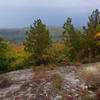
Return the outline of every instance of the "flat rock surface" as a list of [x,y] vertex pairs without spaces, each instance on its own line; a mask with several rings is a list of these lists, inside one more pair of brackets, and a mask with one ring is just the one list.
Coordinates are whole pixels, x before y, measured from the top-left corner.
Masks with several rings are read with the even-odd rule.
[[[30,75],[32,75],[32,73],[33,73],[31,69],[27,69],[23,70],[20,70],[11,72],[4,74],[0,75],[0,77],[5,77],[3,78],[9,79],[13,82],[11,86],[10,84],[10,87],[4,88],[0,88],[0,97],[5,97],[7,93],[12,92],[13,92],[19,89],[22,84],[27,80]],[[0,100],[1,100],[1,99],[0,98]]]
[[[4,77],[10,79],[13,83],[8,87],[4,88],[0,88],[0,100],[36,100],[35,98],[37,94],[35,93],[37,92],[31,92],[33,91],[32,89],[34,88],[29,87],[25,90],[20,90],[20,88],[26,81],[27,83],[28,78],[35,73],[30,69],[25,69],[23,70],[13,71],[5,74],[1,74],[0,77]],[[60,74],[62,77],[64,81],[63,84],[64,82],[62,89],[69,90],[73,91],[74,95],[78,95],[78,93],[76,92],[78,88],[87,88],[87,86],[85,82],[78,74],[79,71],[83,69],[83,70],[89,67],[94,68],[95,66],[99,66],[100,64],[100,63],[95,63],[91,64],[87,64],[83,65],[82,66],[78,68],[74,66],[72,66],[58,67],[57,69],[49,71],[47,71],[45,72],[51,75],[56,74]],[[54,95],[51,95],[52,100],[61,100],[61,95],[57,95],[60,93],[56,93],[54,90],[55,97]],[[45,92],[48,92],[52,88],[49,88],[49,87],[51,83],[52,82],[48,82],[43,88]],[[47,99],[41,98],[40,100],[49,100]],[[22,96],[23,98],[26,94],[27,97],[23,99]],[[40,94],[42,95],[42,91]],[[50,91],[53,92],[53,90]],[[30,86],[32,85],[31,83]],[[39,100],[39,98],[37,99]]]

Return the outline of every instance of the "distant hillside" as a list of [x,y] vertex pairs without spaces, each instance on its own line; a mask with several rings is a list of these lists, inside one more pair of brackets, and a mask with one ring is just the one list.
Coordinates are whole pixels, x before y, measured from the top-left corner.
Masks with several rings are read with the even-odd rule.
[[48,27],[48,28],[50,32],[51,37],[52,36],[53,41],[60,41],[62,37],[63,28],[61,27]]
[[3,37],[5,40],[10,41],[17,44],[21,43],[25,38],[25,34],[27,29],[25,28],[21,29],[0,29],[0,37]]
[[[14,29],[0,29],[0,37],[3,37],[6,41],[10,41],[14,43],[19,44],[24,41],[25,37],[25,34],[28,29],[29,28],[25,28],[19,29],[21,28],[17,29],[18,28]],[[55,41],[59,40],[62,36],[61,34],[63,30],[61,27],[48,27],[49,31],[50,31],[50,35],[51,35],[53,40]]]
[[[17,29],[0,29],[0,37],[3,37],[6,41],[10,41],[16,44],[20,44],[24,41],[25,37],[25,34],[28,29],[29,28],[17,28],[19,29],[15,28]],[[51,38],[52,36],[53,41],[57,41],[61,40],[62,36],[62,34],[61,34],[63,30],[61,27],[48,27],[48,28],[50,32]],[[77,28],[75,29],[82,30],[81,28]]]

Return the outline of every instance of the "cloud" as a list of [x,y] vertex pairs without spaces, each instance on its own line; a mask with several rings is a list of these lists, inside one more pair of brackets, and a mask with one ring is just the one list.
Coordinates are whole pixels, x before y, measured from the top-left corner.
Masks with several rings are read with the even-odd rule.
[[87,14],[89,12],[93,11],[95,9],[100,8],[100,0],[0,0],[0,9],[3,8],[5,9],[10,8],[30,8],[35,10],[36,13],[39,9],[45,9],[43,8],[48,9],[52,9],[56,10],[60,12],[69,12],[74,14],[77,13],[75,14],[79,13],[83,13]]
[[97,8],[99,9],[100,7],[100,0],[0,0],[0,13],[1,11],[0,18],[0,23],[1,21],[0,27],[11,27],[15,26],[20,27],[21,25],[21,27],[31,23],[33,18],[37,18],[38,17],[40,18],[49,25],[62,25],[63,21],[68,17],[72,17],[75,24],[76,25],[82,25],[86,23],[87,17],[88,16],[92,13],[91,12]]
[[100,3],[100,1],[98,0],[0,0],[0,6],[5,7],[17,7],[15,6],[20,7],[50,7],[48,8],[52,7],[56,7],[55,8],[57,7],[64,8],[72,8],[70,7],[80,8],[85,7],[83,8],[95,7],[99,7]]
[[3,7],[13,7],[26,6],[31,6],[31,1],[33,0],[0,0],[0,6]]

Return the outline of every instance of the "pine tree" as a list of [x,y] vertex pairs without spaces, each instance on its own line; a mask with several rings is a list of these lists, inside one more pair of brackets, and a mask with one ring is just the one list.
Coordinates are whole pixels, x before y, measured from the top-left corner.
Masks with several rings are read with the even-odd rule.
[[46,63],[42,60],[41,61],[42,55],[47,51],[45,50],[49,48],[51,44],[51,40],[48,29],[47,30],[46,25],[43,24],[41,20],[42,19],[38,19],[34,21],[33,26],[30,26],[30,28],[28,32],[26,34],[26,41],[24,42],[25,48],[25,50],[29,52],[30,54],[31,52],[31,57],[33,61],[34,61],[36,65],[42,64]]
[[72,19],[70,18],[68,18],[64,24],[63,26],[64,32],[63,31],[64,42],[67,49],[70,48],[69,50],[69,54],[68,52],[71,61],[75,60],[76,58],[77,60],[76,56],[79,52],[81,48],[80,42],[81,38],[81,32],[77,31],[76,29],[75,31],[74,25],[72,23]]
[[95,58],[98,53],[96,52],[98,48],[97,44],[96,46],[97,42],[95,39],[95,37],[98,31],[97,32],[97,27],[100,23],[100,13],[97,8],[96,10],[92,12],[93,13],[89,16],[89,20],[86,28],[85,29],[86,37],[88,41],[87,40],[88,48],[86,49],[89,49],[89,56]]
[[89,15],[88,27],[91,27],[96,28],[97,25],[100,24],[100,13],[97,8],[95,11],[94,10],[90,16]]

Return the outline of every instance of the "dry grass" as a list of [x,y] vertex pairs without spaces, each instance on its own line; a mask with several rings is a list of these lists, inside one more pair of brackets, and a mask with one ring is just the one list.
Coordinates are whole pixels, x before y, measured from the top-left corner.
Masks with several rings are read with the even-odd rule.
[[37,72],[40,71],[47,71],[54,70],[56,66],[52,65],[44,65],[46,66],[42,65],[41,66],[37,66],[33,67],[33,71]]
[[52,84],[53,88],[55,88],[60,89],[62,86],[63,80],[60,74],[55,74],[54,73],[53,78],[52,82],[53,80]]
[[96,67],[89,66],[91,67],[83,68],[83,69],[80,73],[80,75],[86,82],[88,86],[89,90],[95,91],[99,92],[98,91],[100,88],[100,66],[94,66]]

